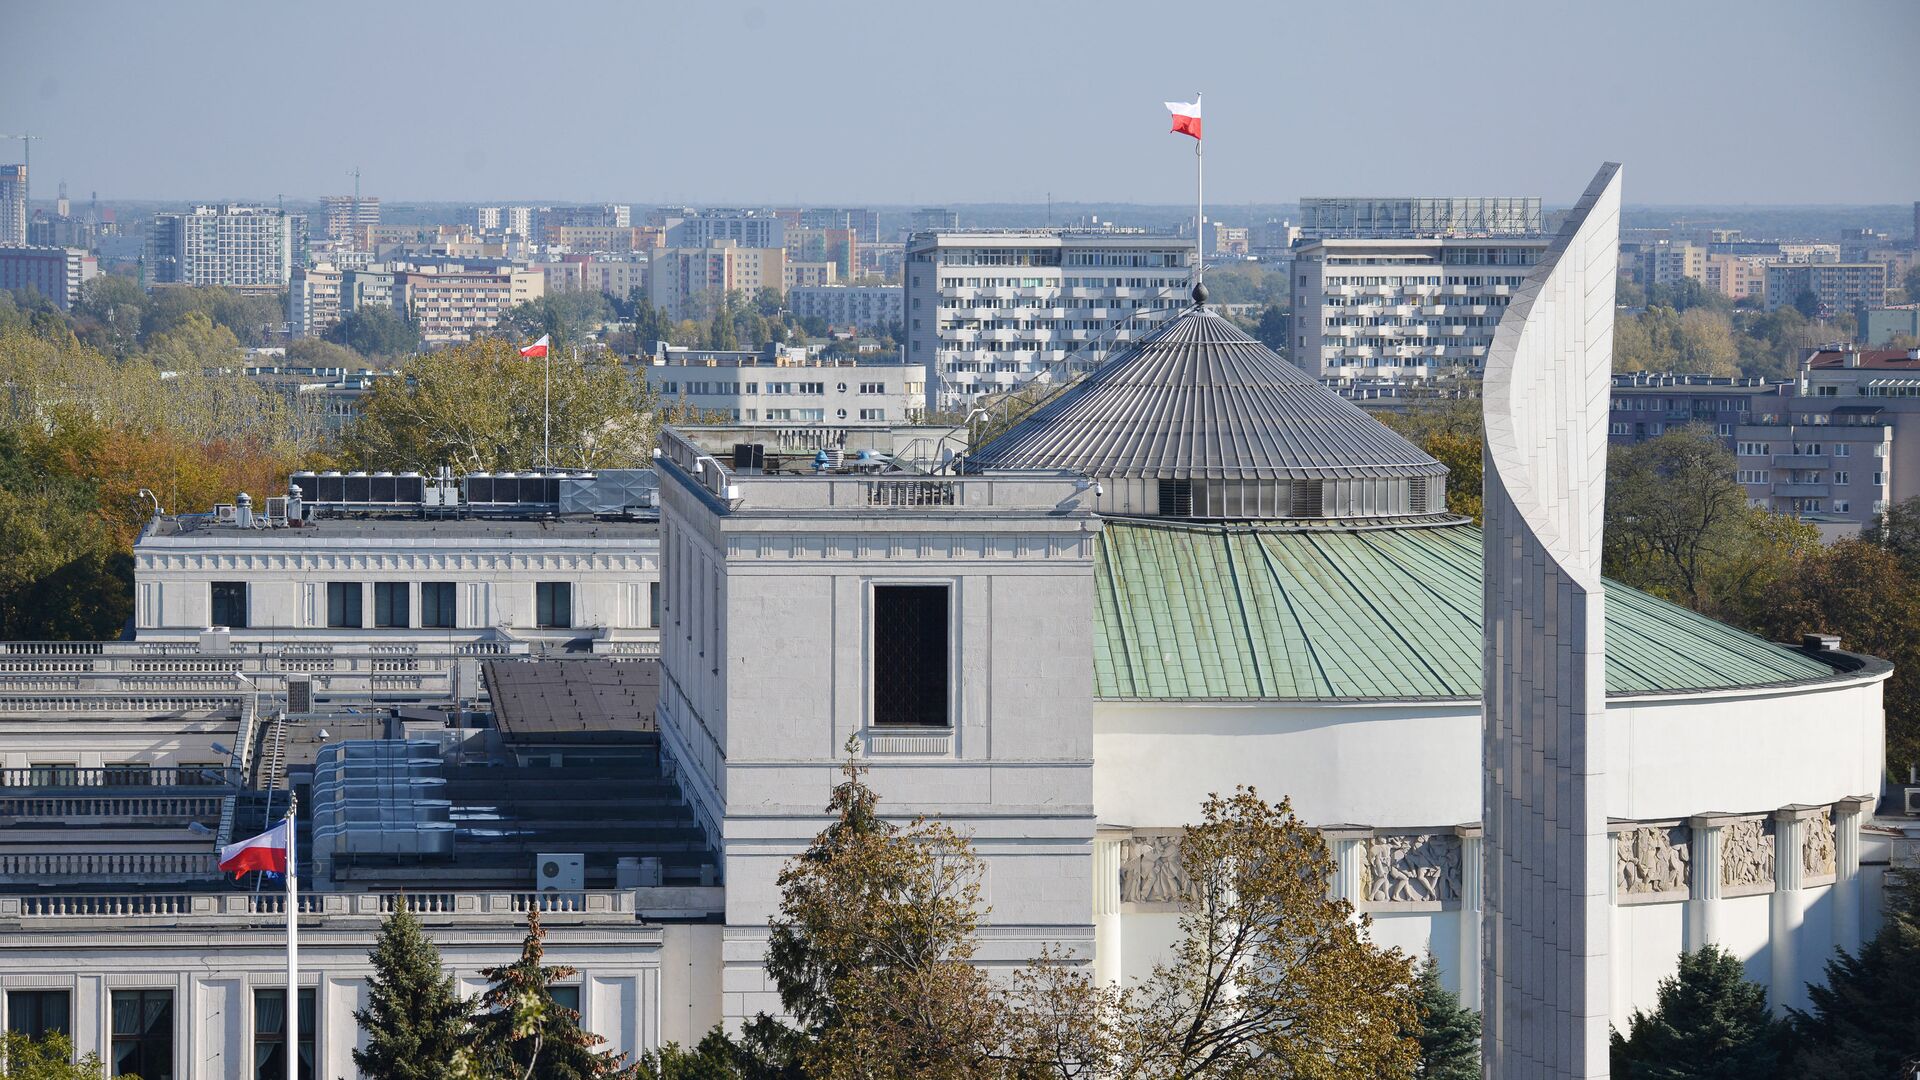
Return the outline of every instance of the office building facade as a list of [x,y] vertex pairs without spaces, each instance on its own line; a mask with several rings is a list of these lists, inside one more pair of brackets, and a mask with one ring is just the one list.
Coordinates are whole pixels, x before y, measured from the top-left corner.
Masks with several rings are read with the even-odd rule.
[[905,290],[906,360],[926,368],[930,409],[956,408],[984,394],[1009,389],[1042,375],[1063,380],[1085,372],[1177,311],[1185,298],[1193,252],[1191,241],[1146,233],[1013,230],[922,233],[908,244]]
[[800,350],[770,344],[761,350],[699,350],[668,347],[643,360],[638,371],[667,403],[683,405],[716,422],[793,429],[812,427],[823,442],[831,442],[830,434],[851,428],[896,426],[917,418],[925,407],[924,369],[881,355],[857,359],[822,359]]
[[147,255],[150,276],[153,283],[273,290],[287,287],[294,267],[304,264],[307,245],[307,222],[304,216],[262,206],[198,206],[193,211],[156,214],[151,225]]

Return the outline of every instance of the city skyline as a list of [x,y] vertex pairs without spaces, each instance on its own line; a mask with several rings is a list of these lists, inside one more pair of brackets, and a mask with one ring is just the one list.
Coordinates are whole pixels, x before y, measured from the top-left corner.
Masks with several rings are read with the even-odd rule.
[[[393,200],[795,204],[1096,203],[1181,204],[1192,190],[1189,148],[1167,139],[1161,99],[1207,91],[1213,202],[1287,203],[1303,195],[1555,191],[1598,155],[1635,163],[1635,206],[1900,204],[1920,169],[1920,142],[1883,138],[1898,127],[1901,101],[1867,83],[1809,94],[1782,75],[1810,56],[1843,56],[1864,41],[1920,41],[1920,9],[1860,1],[1818,10],[1780,4],[1667,8],[1639,3],[1591,11],[1489,4],[1425,32],[1393,33],[1343,12],[1221,4],[1191,31],[1203,47],[1144,64],[1138,51],[1168,16],[1147,5],[978,6],[961,25],[913,8],[853,4],[819,12],[753,4],[687,11],[594,4],[571,5],[555,27],[516,37],[509,9],[489,3],[390,10],[350,4],[325,20],[216,2],[188,10],[31,8],[12,20],[26,40],[88,42],[88,68],[75,68],[62,50],[41,50],[0,72],[0,128],[43,136],[32,149],[35,193],[50,194],[57,183],[119,199],[311,198],[350,190],[358,166],[364,190]],[[1707,109],[1652,74],[1683,62],[1691,86],[1745,80],[1739,114]],[[1556,85],[1605,103],[1564,124]],[[1458,63],[1434,62],[1434,31],[1468,40]],[[218,102],[219,123],[172,124]],[[1672,51],[1675,40],[1711,42],[1702,56]],[[605,47],[604,84],[593,79],[594,47]],[[457,85],[460,109],[431,104]],[[0,159],[18,160],[19,143],[5,141]]]

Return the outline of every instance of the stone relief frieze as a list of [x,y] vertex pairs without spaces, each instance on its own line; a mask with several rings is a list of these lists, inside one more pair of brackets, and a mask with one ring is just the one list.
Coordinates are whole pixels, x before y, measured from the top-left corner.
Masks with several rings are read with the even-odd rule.
[[1690,850],[1685,827],[1643,826],[1618,834],[1616,850],[1616,892],[1623,896],[1680,892],[1686,892],[1689,885]]
[[1135,833],[1126,843],[1124,860],[1120,868],[1120,889],[1122,903],[1177,904],[1192,895],[1193,887],[1181,864],[1181,831],[1170,831],[1162,833]]
[[1830,811],[1824,810],[1805,821],[1803,830],[1802,857],[1803,872],[1808,877],[1826,877],[1836,875],[1836,851],[1834,826]]
[[1762,818],[1750,818],[1732,822],[1724,827],[1721,842],[1721,883],[1723,887],[1748,887],[1771,886],[1774,880],[1774,841]]
[[1460,898],[1462,867],[1462,841],[1456,834],[1430,834],[1377,836],[1367,841],[1366,872],[1366,894],[1370,903],[1453,902]]

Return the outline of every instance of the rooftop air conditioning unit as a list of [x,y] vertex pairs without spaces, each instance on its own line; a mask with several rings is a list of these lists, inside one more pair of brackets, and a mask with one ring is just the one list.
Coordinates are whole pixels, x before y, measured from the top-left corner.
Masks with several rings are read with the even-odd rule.
[[288,712],[293,713],[305,713],[313,711],[313,680],[309,678],[289,678],[286,683],[288,695]]
[[1909,816],[1920,817],[1920,787],[1905,787],[1904,792],[1904,812]]
[[535,876],[535,889],[540,892],[581,892],[585,890],[584,854],[579,853],[544,853],[536,855]]

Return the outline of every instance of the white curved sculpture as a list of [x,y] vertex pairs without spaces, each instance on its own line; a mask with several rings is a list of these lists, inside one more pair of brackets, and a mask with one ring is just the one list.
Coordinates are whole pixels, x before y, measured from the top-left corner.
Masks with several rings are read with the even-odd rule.
[[1604,164],[1514,298],[1497,329],[1485,368],[1484,727],[1484,1059],[1487,1077],[1604,1077],[1608,1074],[1610,846],[1605,798],[1603,597],[1600,572],[1621,168]]

